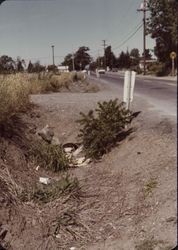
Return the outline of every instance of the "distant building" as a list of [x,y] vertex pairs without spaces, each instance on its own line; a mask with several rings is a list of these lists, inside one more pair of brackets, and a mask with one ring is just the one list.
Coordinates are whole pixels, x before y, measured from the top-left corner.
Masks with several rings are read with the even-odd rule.
[[[146,65],[146,69],[150,64],[157,62],[157,60],[155,59],[150,59],[145,61]],[[144,61],[145,60],[141,59],[139,65],[140,69],[143,69],[144,67]]]
[[58,71],[61,72],[69,72],[69,66],[64,66],[58,65],[60,66],[57,66]]

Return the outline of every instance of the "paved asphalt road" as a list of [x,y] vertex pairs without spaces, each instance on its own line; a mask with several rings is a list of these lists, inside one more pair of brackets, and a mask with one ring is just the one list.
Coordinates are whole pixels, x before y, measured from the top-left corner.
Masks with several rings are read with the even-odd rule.
[[[139,96],[146,99],[147,102],[154,106],[155,110],[161,111],[162,112],[167,115],[176,116],[177,114],[177,83],[176,81],[166,80],[154,79],[146,77],[142,77],[136,76],[135,86],[134,93],[135,96]],[[123,89],[124,81],[124,75],[106,73],[100,76],[100,81],[105,83],[117,85],[119,87]],[[93,77],[96,74],[92,74]]]

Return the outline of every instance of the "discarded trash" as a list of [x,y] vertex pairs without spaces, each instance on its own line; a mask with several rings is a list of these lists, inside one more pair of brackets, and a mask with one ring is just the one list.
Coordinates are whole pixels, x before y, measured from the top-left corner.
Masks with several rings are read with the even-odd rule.
[[77,165],[80,167],[84,167],[88,165],[91,161],[91,159],[88,159],[83,162],[83,163]]
[[64,148],[65,153],[71,153],[74,149],[71,147],[68,147]]
[[60,239],[61,237],[60,233],[59,235],[58,233],[56,236],[57,239]]
[[70,250],[76,250],[76,248],[75,247],[71,247]]
[[83,163],[85,161],[85,157],[81,157],[77,159],[76,158],[76,163],[79,165]]
[[76,150],[78,147],[78,145],[74,143],[65,143],[67,144],[63,144],[63,148],[65,149],[66,148],[73,148],[71,149]]
[[43,184],[48,185],[50,183],[50,179],[46,177],[39,177],[39,182]]
[[83,145],[80,146],[80,147],[73,152],[73,156],[77,156],[78,155],[82,152],[83,148]]
[[40,167],[39,164],[36,168],[36,171],[38,171]]

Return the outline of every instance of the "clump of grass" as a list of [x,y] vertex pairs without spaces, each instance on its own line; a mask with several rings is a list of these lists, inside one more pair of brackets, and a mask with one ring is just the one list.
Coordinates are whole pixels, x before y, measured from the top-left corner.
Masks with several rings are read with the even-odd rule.
[[0,175],[0,185],[1,195],[0,195],[2,199],[1,202],[0,207],[3,203],[3,201],[6,205],[10,205],[12,204],[14,205],[18,203],[18,196],[21,195],[22,191],[22,189],[14,180],[9,171],[7,167],[3,167],[5,168],[1,168]]
[[69,164],[70,162],[65,153],[63,150],[62,146],[49,144],[42,141],[35,141],[31,147],[30,146],[29,154],[32,159],[39,165],[54,172],[65,170],[69,167]]
[[154,250],[154,249],[156,245],[156,244],[155,240],[151,239],[149,240],[145,240],[140,243],[141,244],[136,245],[136,250]]
[[125,108],[123,103],[118,104],[118,100],[116,98],[115,100],[111,100],[107,102],[106,101],[102,103],[98,102],[98,108],[95,109],[95,114],[92,109],[88,114],[80,113],[82,118],[78,121],[82,127],[80,131],[79,137],[83,145],[86,156],[87,157],[95,159],[99,159],[102,155],[108,152],[112,147],[116,145],[117,142],[125,138],[125,136],[129,134],[132,130],[125,130],[125,125],[129,124],[132,119],[132,115],[130,111]]
[[155,189],[157,187],[158,183],[156,179],[154,178],[152,178],[145,184],[144,189],[144,196],[146,197],[150,195],[151,193],[152,195],[153,189]]
[[50,202],[61,197],[61,195],[66,195],[70,194],[72,197],[72,195],[77,198],[79,195],[80,190],[79,183],[77,178],[72,178],[68,175],[66,175],[66,176],[57,181],[55,181],[47,185],[39,184],[32,189],[32,191],[28,191],[24,190],[20,197],[23,202],[26,202],[32,200],[37,203],[42,204]]
[[13,76],[15,75],[12,75],[8,76],[0,76],[0,124],[3,124],[13,116],[20,112],[25,110],[29,105],[30,104],[29,97],[30,89],[27,83],[28,82],[23,81],[23,78],[19,75]]
[[50,72],[51,73],[45,73],[37,75],[38,74],[31,74],[27,77],[29,77],[29,81],[31,92],[32,94],[50,92],[60,92],[62,88],[69,89],[71,84],[74,82],[81,81],[85,80],[84,79],[84,75],[80,73],[75,72],[63,73],[59,74],[55,74]]
[[160,240],[155,240],[153,236],[152,235],[149,239],[145,239],[140,242],[137,245],[136,243],[136,248],[134,249],[139,250],[154,250],[156,249],[169,250],[174,248],[170,246],[168,242]]

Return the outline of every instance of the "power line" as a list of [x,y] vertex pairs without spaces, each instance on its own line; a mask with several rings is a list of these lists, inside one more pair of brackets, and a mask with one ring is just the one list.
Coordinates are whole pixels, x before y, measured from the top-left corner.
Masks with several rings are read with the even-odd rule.
[[[124,40],[125,41],[121,42],[121,44],[120,44],[114,48],[114,49],[118,49],[116,48],[121,46],[119,45],[122,45],[123,42],[124,42],[124,43],[128,41],[130,38],[130,36],[132,36],[133,34],[132,32],[131,35],[130,34],[130,32],[124,37],[126,37],[126,41]],[[142,21],[140,22],[136,25],[134,29],[136,33],[138,30],[136,29],[140,29],[142,25]],[[99,51],[100,51],[101,53],[102,49],[98,49],[98,50],[94,50],[92,51],[91,49],[92,54],[94,54],[98,52]],[[111,46],[114,46],[119,43],[113,43],[115,44]],[[128,40],[128,36],[129,34],[129,39]]]
[[113,50],[117,49],[121,47],[135,35],[142,27],[143,25],[142,23],[130,36],[119,45],[117,47],[113,48]]
[[[142,21],[140,22],[135,26],[134,26],[133,30],[136,30],[142,23]],[[131,31],[127,33],[127,36],[126,34],[122,40],[128,39],[127,38],[129,35],[130,37],[130,35],[132,31]],[[116,42],[118,43],[115,43],[112,45],[113,47],[118,46],[116,45],[120,42]],[[121,42],[122,42],[123,41],[121,41]]]

